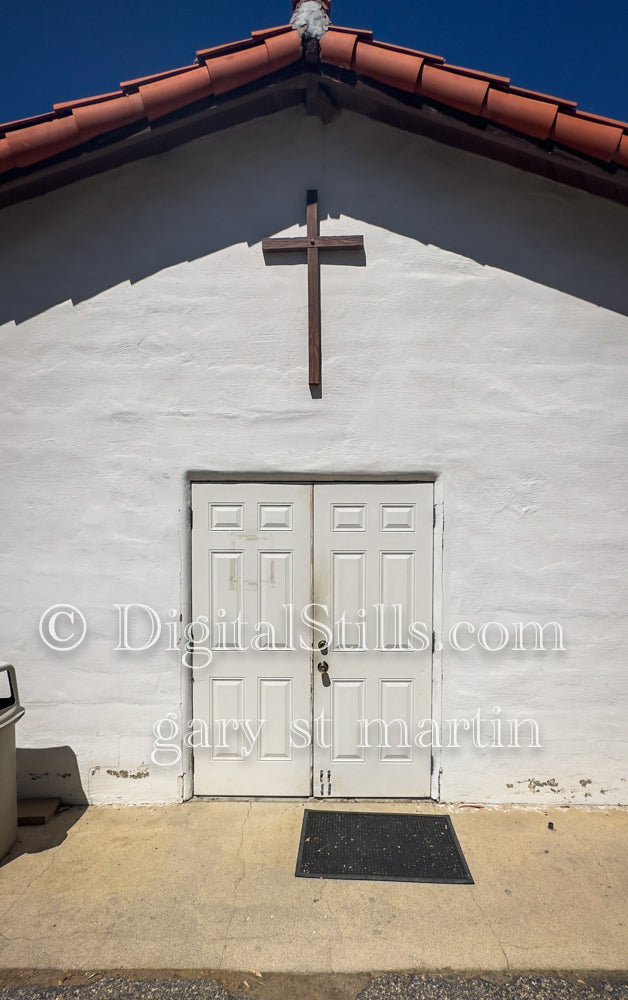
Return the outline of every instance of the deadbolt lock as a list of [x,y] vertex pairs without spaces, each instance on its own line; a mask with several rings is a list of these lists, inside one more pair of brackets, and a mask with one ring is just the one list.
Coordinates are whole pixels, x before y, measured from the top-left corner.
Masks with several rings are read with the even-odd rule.
[[329,666],[326,661],[322,661],[318,663],[317,668],[320,673],[325,674],[329,671]]

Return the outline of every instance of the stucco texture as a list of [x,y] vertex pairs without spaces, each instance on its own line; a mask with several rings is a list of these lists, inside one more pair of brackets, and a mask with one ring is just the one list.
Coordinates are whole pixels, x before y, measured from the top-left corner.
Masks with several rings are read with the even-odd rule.
[[[16,664],[25,714],[17,733],[23,756],[22,788],[35,795],[70,781],[66,798],[99,802],[173,802],[190,789],[189,765],[161,769],[150,762],[153,724],[168,712],[190,713],[190,675],[165,640],[145,653],[116,652],[117,604],[142,602],[167,621],[170,608],[187,616],[189,599],[188,481],[191,472],[237,475],[433,475],[438,505],[435,618],[441,649],[435,653],[434,719],[467,718],[475,712],[538,720],[541,749],[449,749],[435,755],[434,794],[446,801],[616,804],[627,801],[622,736],[625,706],[626,427],[628,211],[585,193],[341,112],[328,127],[298,110],[258,120],[4,210],[0,215],[0,316],[3,362],[0,543],[3,560],[0,658]],[[308,389],[306,268],[300,255],[263,260],[262,238],[303,233],[306,189],[318,188],[322,234],[364,234],[365,257],[339,251],[322,265],[323,397],[313,400]],[[472,624],[558,621],[563,626],[565,651],[501,650],[452,650],[446,635],[458,620]],[[73,652],[51,652],[37,633],[44,610],[63,602],[80,607],[89,625],[85,642]]]

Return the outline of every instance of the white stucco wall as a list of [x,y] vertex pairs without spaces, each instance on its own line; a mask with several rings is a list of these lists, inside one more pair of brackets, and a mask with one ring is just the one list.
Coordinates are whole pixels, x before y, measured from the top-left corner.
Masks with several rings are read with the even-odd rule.
[[[614,803],[627,800],[622,738],[625,708],[626,404],[628,212],[620,206],[344,113],[327,127],[295,110],[208,138],[0,212],[0,330],[3,355],[0,542],[3,560],[0,658],[15,663],[27,712],[18,729],[19,747],[68,747],[77,757],[82,786],[90,801],[173,801],[184,791],[181,770],[151,765],[152,725],[167,712],[189,712],[189,678],[176,652],[116,653],[116,604],[143,602],[167,620],[169,608],[187,615],[189,548],[186,485],[189,471],[261,474],[434,474],[444,522],[442,569],[436,582],[437,627],[445,634],[457,622],[557,621],[564,627],[565,652],[453,651],[448,645],[436,655],[435,718],[467,717],[477,710],[538,719],[543,749],[446,750],[437,759],[443,800]],[[366,267],[343,255],[322,267],[324,399],[310,398],[306,367],[306,267],[265,264],[259,241],[266,236],[297,233],[309,187],[319,189],[323,233],[364,233]],[[38,621],[47,607],[64,602],[78,606],[88,619],[88,638],[75,652],[51,652],[38,636]],[[29,766],[31,794],[42,794],[66,770]]]

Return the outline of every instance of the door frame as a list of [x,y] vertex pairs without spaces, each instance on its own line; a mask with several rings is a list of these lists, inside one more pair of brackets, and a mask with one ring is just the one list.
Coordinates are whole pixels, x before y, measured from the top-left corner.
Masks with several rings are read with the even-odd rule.
[[[241,473],[193,470],[185,474],[183,483],[184,501],[182,505],[180,523],[181,555],[180,598],[181,626],[183,630],[192,622],[192,519],[191,496],[193,483],[213,483],[238,484],[245,483],[307,485],[342,483],[378,484],[411,483],[432,483],[434,489],[432,604],[433,633],[431,697],[432,701],[431,717],[441,726],[442,722],[443,658],[442,630],[444,613],[443,600],[444,490],[442,477],[434,472],[374,474],[370,473],[324,474],[320,472],[309,474],[254,472]],[[178,778],[179,794],[184,802],[194,797],[193,750],[181,744],[181,772]],[[193,718],[192,686],[192,671],[180,664],[181,733],[188,721]],[[439,801],[443,769],[442,749],[432,747],[431,758],[430,800]],[[265,799],[281,800],[281,796],[258,796]],[[203,798],[224,798],[224,796],[203,796]]]

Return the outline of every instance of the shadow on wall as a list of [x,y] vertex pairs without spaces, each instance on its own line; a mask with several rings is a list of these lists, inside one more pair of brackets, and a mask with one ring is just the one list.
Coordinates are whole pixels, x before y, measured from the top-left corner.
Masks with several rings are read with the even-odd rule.
[[[628,285],[623,277],[628,233],[628,211],[618,205],[471,154],[465,154],[343,112],[326,130],[316,119],[284,112],[106,173],[2,211],[0,269],[5,281],[0,303],[0,322],[21,322],[63,302],[80,303],[122,283],[134,283],[179,263],[197,260],[234,245],[247,245],[261,257],[261,240],[304,222],[306,188],[318,187],[321,221],[342,215],[517,275],[628,316]],[[355,259],[329,256],[329,265],[355,263]],[[208,275],[207,297],[213,293]]]
[[18,798],[60,798],[64,805],[86,806],[88,801],[81,782],[77,759],[73,750],[67,746],[32,749],[17,748],[16,753]]

